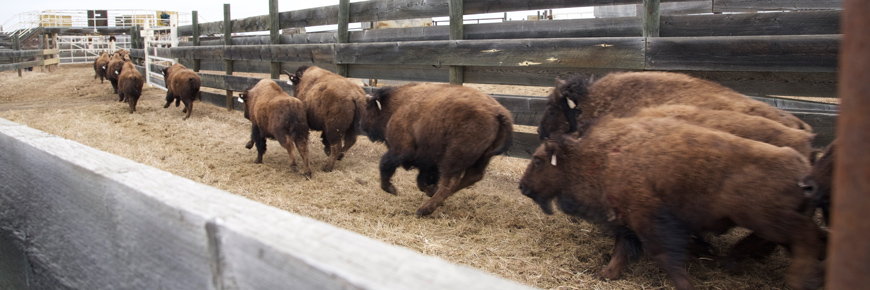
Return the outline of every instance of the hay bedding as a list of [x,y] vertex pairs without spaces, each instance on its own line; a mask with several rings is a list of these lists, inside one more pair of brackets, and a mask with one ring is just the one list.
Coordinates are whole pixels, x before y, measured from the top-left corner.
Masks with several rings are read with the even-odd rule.
[[[243,148],[249,137],[250,123],[240,113],[199,102],[194,102],[194,112],[189,120],[183,122],[181,108],[162,109],[165,93],[157,88],[145,88],[135,114],[128,114],[126,104],[118,102],[108,82],[101,84],[94,78],[91,65],[67,65],[52,73],[28,72],[20,79],[15,72],[0,72],[0,117],[51,133],[285,210],[320,220],[386,242],[473,267],[535,287],[554,289],[672,289],[672,283],[648,256],[633,264],[620,280],[605,282],[591,276],[607,263],[612,240],[590,224],[574,221],[562,213],[547,217],[530,199],[521,195],[516,187],[528,160],[500,156],[493,159],[483,180],[475,185],[452,196],[430,217],[418,218],[413,213],[428,197],[416,189],[415,171],[398,170],[393,180],[400,194],[394,197],[379,188],[378,162],[386,147],[362,137],[331,174],[319,171],[326,159],[319,141],[319,132],[312,132],[310,146],[313,180],[305,180],[300,174],[290,171],[286,151],[270,139],[263,164],[253,164],[257,151]],[[781,249],[768,259],[743,263],[740,273],[730,273],[717,266],[715,261],[692,258],[687,267],[698,289],[783,289],[782,275],[788,261]],[[710,239],[714,245],[723,248],[744,234],[740,232]]]

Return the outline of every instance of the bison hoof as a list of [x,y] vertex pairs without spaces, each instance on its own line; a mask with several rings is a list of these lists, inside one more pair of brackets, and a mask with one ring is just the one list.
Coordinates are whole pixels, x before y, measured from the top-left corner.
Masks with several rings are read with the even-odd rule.
[[344,153],[339,153],[338,157],[337,155],[337,160],[339,160],[339,161],[343,159],[344,155]]
[[333,170],[333,166],[325,165],[322,169],[323,172],[331,172]]
[[253,141],[249,141],[245,146],[245,148],[249,149],[253,149],[252,148],[254,144],[254,141],[252,140]]
[[618,279],[619,275],[618,271],[610,270],[612,269],[605,268],[599,272],[594,275],[594,277],[603,281],[614,280]]
[[305,177],[308,181],[309,180],[312,178],[312,172],[308,171],[302,174],[304,178]]
[[169,107],[171,103],[167,103],[167,104],[163,106],[164,109]]
[[427,207],[420,207],[416,212],[416,214],[418,217],[427,216],[433,213],[435,209],[431,209]]
[[397,191],[395,187],[393,185],[389,185],[387,186],[382,186],[382,189],[387,192],[394,195],[397,195]]

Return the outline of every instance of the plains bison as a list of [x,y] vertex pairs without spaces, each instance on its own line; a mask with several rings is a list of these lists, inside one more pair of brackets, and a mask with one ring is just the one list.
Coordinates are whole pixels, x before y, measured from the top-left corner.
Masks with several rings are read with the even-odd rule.
[[297,171],[297,166],[293,151],[294,144],[302,159],[302,174],[307,177],[311,177],[308,153],[308,147],[309,128],[306,121],[306,115],[303,103],[299,100],[287,95],[274,81],[265,79],[260,81],[253,87],[245,91],[240,97],[244,105],[244,117],[250,120],[252,124],[251,131],[251,140],[256,144],[258,155],[255,163],[262,163],[262,158],[266,150],[266,138],[272,138],[278,141],[280,145],[286,149],[289,156],[291,169]]
[[192,104],[199,94],[201,81],[198,74],[179,63],[177,63],[165,68],[163,71],[164,78],[167,90],[166,101],[164,108],[168,108],[174,100],[177,108],[180,102],[184,102],[184,106],[183,113],[187,113],[183,120],[188,119],[192,112]]
[[573,133],[578,132],[582,136],[585,127],[589,126],[591,122],[605,115],[612,115],[616,117],[624,117],[634,115],[639,109],[659,105],[679,104],[690,105],[705,109],[733,111],[769,119],[791,128],[812,132],[811,126],[786,112],[759,101],[753,100],[728,88],[712,82],[677,73],[663,72],[629,72],[627,73],[612,73],[594,82],[581,77],[575,77],[566,81],[559,81],[548,98],[547,105],[538,130],[540,139],[547,137],[553,132]]
[[628,262],[646,250],[673,281],[677,289],[694,289],[684,265],[691,233],[708,232],[721,233],[735,226],[745,227],[764,239],[788,246],[793,257],[785,279],[790,289],[814,289],[821,285],[818,257],[822,249],[818,237],[823,235],[811,218],[802,213],[809,204],[797,182],[811,169],[806,158],[793,149],[742,138],[720,131],[693,125],[670,118],[635,118],[604,118],[589,129],[581,140],[569,135],[556,135],[554,140],[547,140],[537,149],[520,182],[520,191],[535,201],[545,213],[553,214],[552,203],[554,199],[562,211],[608,228],[615,234],[615,242],[610,263],[596,275],[602,278],[616,279]]
[[119,74],[123,67],[126,61],[130,60],[129,55],[124,53],[120,51],[116,51],[112,56],[110,61],[108,62],[106,72],[106,79],[108,79],[112,85],[115,94],[119,93],[118,92],[118,86]]
[[106,74],[108,64],[110,60],[109,54],[107,52],[103,52],[94,62],[95,79],[99,77],[102,84],[104,80],[107,76],[107,72]]
[[406,169],[413,167],[420,169],[417,179],[418,188],[432,198],[416,211],[417,215],[429,215],[448,197],[458,191],[475,183],[483,178],[487,166],[492,156],[505,152],[511,144],[512,132],[512,118],[510,112],[488,95],[468,87],[444,84],[412,84],[404,86],[384,88],[367,97],[361,121],[361,128],[373,142],[385,142],[389,151],[382,156],[380,163],[381,188],[389,193],[398,194],[390,180],[399,164]]
[[123,69],[119,72],[113,72],[119,74],[119,79],[118,83],[119,89],[119,101],[126,101],[129,105],[129,112],[132,114],[136,109],[139,97],[141,96],[144,79],[142,75],[135,67],[131,61],[124,62]]
[[330,157],[322,169],[326,172],[332,171],[337,160],[341,160],[345,154],[357,141],[357,127],[359,122],[360,110],[365,93],[360,86],[353,83],[341,76],[316,66],[312,67],[302,66],[293,75],[286,70],[294,89],[294,96],[302,101],[305,105],[308,124],[310,129],[321,131],[321,141],[324,146],[324,151]]

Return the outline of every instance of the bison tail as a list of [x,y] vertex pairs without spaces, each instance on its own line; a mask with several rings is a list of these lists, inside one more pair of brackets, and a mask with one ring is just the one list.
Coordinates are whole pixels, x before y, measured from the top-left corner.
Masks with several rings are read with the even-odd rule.
[[512,145],[512,139],[513,135],[512,122],[509,117],[499,113],[496,117],[499,123],[499,129],[497,133],[496,140],[505,140],[501,147],[494,152],[493,155],[499,155],[507,152]]

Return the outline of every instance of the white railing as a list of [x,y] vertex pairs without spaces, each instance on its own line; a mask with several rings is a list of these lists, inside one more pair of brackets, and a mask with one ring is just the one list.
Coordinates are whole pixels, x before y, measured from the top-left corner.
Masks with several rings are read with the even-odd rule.
[[136,25],[153,27],[168,26],[168,21],[160,17],[164,11],[170,16],[175,16],[181,21],[180,25],[187,25],[191,23],[191,12],[181,12],[158,10],[132,9],[128,10],[44,10],[24,12],[17,14],[0,25],[5,33],[18,30],[39,27],[129,27]]
[[[165,80],[161,73],[156,73],[151,71],[151,63],[158,62],[169,63],[169,66],[178,62],[176,58],[165,58],[157,56],[157,48],[162,48],[177,47],[178,43],[177,28],[178,20],[176,15],[171,15],[170,20],[170,24],[167,26],[155,27],[147,26],[143,29],[141,34],[144,40],[145,69],[146,71],[146,83],[152,86],[167,90],[165,86]],[[164,87],[151,81],[153,76],[164,80]]]
[[96,36],[57,36],[57,41],[59,52],[60,64],[68,64],[91,63],[103,52],[113,53],[116,49],[125,49],[129,50],[131,45],[131,37],[128,35],[116,35],[116,40],[113,46],[109,40],[111,36],[94,35]]

